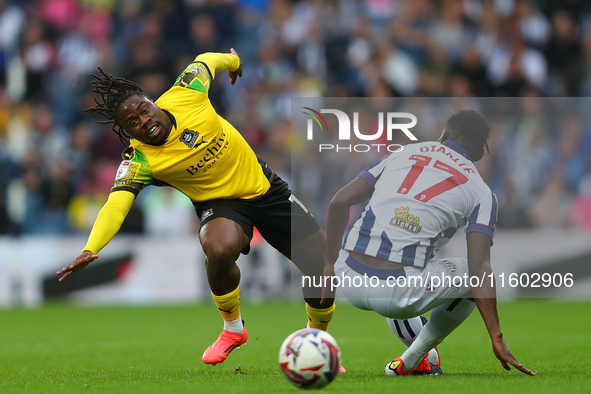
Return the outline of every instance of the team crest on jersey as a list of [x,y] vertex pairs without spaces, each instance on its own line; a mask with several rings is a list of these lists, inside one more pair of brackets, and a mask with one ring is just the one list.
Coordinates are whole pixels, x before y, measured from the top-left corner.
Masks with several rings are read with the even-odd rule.
[[410,232],[414,234],[418,234],[423,227],[420,223],[420,218],[416,216],[409,213],[409,207],[402,207],[398,208],[395,208],[395,217],[391,218],[390,225],[397,227]]
[[202,144],[206,142],[207,141],[203,141],[203,137],[199,142],[200,137],[200,133],[199,132],[190,130],[186,128],[182,133],[180,137],[180,141],[184,143],[190,148],[195,148]]

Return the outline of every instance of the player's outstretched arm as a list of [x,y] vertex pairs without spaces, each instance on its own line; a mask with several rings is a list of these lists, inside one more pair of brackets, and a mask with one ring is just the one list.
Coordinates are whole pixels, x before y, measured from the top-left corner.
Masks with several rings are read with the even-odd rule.
[[485,278],[484,282],[477,287],[472,287],[472,293],[477,306],[486,326],[492,341],[493,351],[495,355],[506,370],[510,370],[510,364],[522,372],[535,377],[535,373],[530,370],[517,361],[504,342],[498,315],[496,297],[496,289],[494,280],[494,276],[489,277],[493,272],[490,265],[490,238],[487,234],[476,232],[472,232],[467,235],[468,251],[468,264],[471,277]]
[[242,64],[235,50],[231,47],[230,54],[216,53],[205,53],[197,56],[195,60],[205,63],[209,69],[212,77],[215,77],[216,73],[227,70],[232,84],[233,85],[238,77],[242,77]]
[[135,198],[134,194],[130,192],[121,190],[123,191],[115,191],[110,194],[108,200],[99,213],[91,231],[88,241],[82,253],[69,265],[58,271],[56,275],[62,275],[58,281],[63,281],[73,273],[83,269],[99,257],[97,253],[105,247],[119,230],[132,205]]

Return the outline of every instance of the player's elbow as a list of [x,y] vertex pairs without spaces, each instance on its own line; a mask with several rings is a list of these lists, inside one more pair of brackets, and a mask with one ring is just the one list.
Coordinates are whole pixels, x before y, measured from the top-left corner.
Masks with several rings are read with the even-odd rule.
[[480,276],[483,274],[487,274],[492,272],[492,267],[491,269],[490,262],[486,259],[468,259],[468,263],[470,275],[475,276]]
[[353,205],[350,200],[350,199],[345,192],[341,189],[335,195],[331,200],[329,204],[329,210],[334,209],[339,210],[344,208],[348,208],[352,205]]

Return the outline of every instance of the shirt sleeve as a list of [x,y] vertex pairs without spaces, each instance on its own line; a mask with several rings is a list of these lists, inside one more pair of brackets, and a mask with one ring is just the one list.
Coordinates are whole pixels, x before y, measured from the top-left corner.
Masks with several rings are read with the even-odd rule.
[[100,211],[94,224],[86,245],[83,250],[88,250],[96,254],[107,245],[119,230],[132,205],[135,198],[135,194],[125,191],[111,193],[107,201]]
[[133,147],[129,147],[123,152],[122,156],[123,160],[118,169],[115,178],[114,184],[111,191],[127,191],[133,193],[135,197],[143,188],[153,183],[154,181],[150,163],[146,158],[141,151]]
[[236,71],[240,66],[240,61],[238,56],[230,54],[214,53],[205,53],[197,56],[193,62],[185,69],[177,79],[174,85],[184,87],[201,92],[207,95],[212,81],[216,73],[226,70]]
[[380,177],[386,166],[389,162],[388,157],[390,157],[391,153],[388,153],[379,161],[369,166],[362,171],[358,176],[365,180],[373,189],[375,189],[375,185],[377,181]]
[[491,239],[491,247],[493,243],[493,239],[496,228],[496,224],[498,212],[498,205],[496,195],[489,190],[488,194],[485,196],[473,210],[468,220],[466,231],[466,235],[471,232],[480,232],[488,235]]

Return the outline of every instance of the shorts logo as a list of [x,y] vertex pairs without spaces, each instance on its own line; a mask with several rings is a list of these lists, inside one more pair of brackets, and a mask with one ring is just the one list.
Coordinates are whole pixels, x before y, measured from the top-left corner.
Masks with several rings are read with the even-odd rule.
[[202,221],[209,217],[213,215],[213,209],[208,209],[202,213],[201,221],[202,219]]
[[443,262],[442,260],[442,264],[446,270],[447,271],[451,274],[455,272],[456,272],[457,268],[456,264],[448,260],[444,260]]
[[122,161],[117,171],[115,179],[116,181],[122,179],[128,172],[130,167],[131,161],[127,160],[123,160],[125,161]]
[[401,207],[399,208],[395,208],[395,217],[390,220],[390,225],[397,227],[410,232],[414,234],[418,234],[421,230],[423,226],[420,223],[420,218],[409,213],[409,207]]
[[182,133],[180,137],[180,141],[184,143],[190,148],[195,148],[202,144],[206,142],[207,141],[203,141],[202,136],[200,142],[197,142],[199,138],[200,134],[199,132],[190,130],[186,128]]

